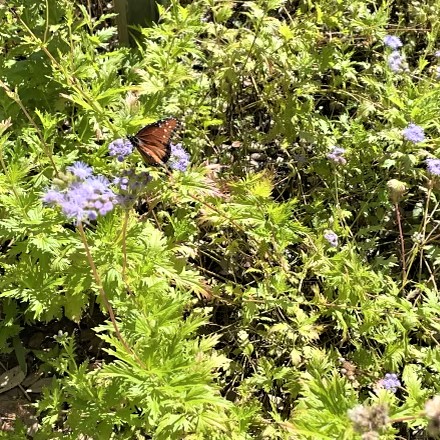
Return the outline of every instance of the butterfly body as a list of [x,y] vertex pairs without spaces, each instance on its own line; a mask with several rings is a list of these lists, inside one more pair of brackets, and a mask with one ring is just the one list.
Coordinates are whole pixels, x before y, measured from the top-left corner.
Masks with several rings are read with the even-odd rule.
[[165,164],[169,160],[171,152],[171,145],[170,140],[173,133],[178,125],[178,122],[175,118],[171,117],[170,118],[166,118],[145,126],[134,136],[127,136],[128,139],[132,144],[140,153],[145,162],[151,165]]

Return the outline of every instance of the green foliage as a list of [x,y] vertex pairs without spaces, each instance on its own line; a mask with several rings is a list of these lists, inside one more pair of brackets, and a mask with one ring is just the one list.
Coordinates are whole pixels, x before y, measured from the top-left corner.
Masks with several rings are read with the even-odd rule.
[[[40,424],[34,438],[159,439],[364,439],[347,413],[357,406],[387,405],[390,418],[379,438],[411,438],[428,425],[422,412],[426,400],[440,392],[438,342],[440,303],[436,281],[439,268],[438,223],[438,179],[425,170],[425,159],[440,157],[438,61],[435,54],[438,45],[440,1],[402,2],[250,0],[246,2],[209,0],[158,2],[160,20],[152,27],[136,29],[137,48],[117,47],[115,17],[111,10],[95,12],[103,3],[15,0],[0,3],[0,65],[0,296],[1,300],[0,347],[3,360],[54,378],[35,403]],[[116,208],[98,221],[75,225],[57,210],[42,203],[42,196],[76,159],[83,161],[111,180],[128,168],[145,169],[135,152],[121,165],[108,156],[108,143],[170,113],[183,122],[177,135],[191,154],[191,167],[185,172],[150,168],[151,179],[134,209]],[[399,50],[409,68],[395,73],[386,62],[392,50],[382,44],[385,35],[398,35],[405,45]],[[410,122],[425,128],[426,141],[413,144],[401,135]],[[398,373],[401,384],[396,393],[379,387],[387,372]],[[41,347],[32,346],[27,335],[44,328],[45,340]],[[26,426],[18,419],[8,438],[25,438]],[[343,164],[327,157],[334,145],[345,148]],[[390,195],[390,180],[403,183],[398,199]],[[329,232],[337,235],[337,245],[328,239]],[[84,342],[86,333],[94,335],[90,343]]]

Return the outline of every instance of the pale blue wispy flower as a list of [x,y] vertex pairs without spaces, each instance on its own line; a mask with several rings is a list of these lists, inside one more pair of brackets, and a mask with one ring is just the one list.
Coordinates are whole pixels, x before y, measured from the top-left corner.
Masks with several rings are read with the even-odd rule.
[[169,167],[174,170],[185,171],[188,167],[190,162],[190,158],[188,153],[184,150],[181,143],[175,144],[171,144],[171,154],[168,163]]
[[405,128],[402,132],[403,137],[407,140],[413,143],[418,143],[424,141],[425,139],[424,129],[421,127],[413,123],[410,123],[407,128]]
[[330,230],[325,235],[324,233],[324,237],[330,245],[330,246],[335,247],[339,246],[338,245],[338,237],[336,233]]
[[66,170],[70,172],[74,175],[81,179],[84,179],[92,175],[93,171],[93,169],[85,163],[80,161],[75,161],[72,165],[67,167]]
[[378,384],[381,387],[394,393],[396,393],[397,389],[401,386],[401,382],[400,381],[395,373],[387,373],[384,378],[379,381]]
[[431,159],[426,159],[425,162],[427,166],[427,171],[431,174],[435,176],[440,176],[440,159],[436,159],[430,158]]
[[70,220],[74,220],[78,223],[87,220],[96,220],[99,215],[105,215],[112,210],[118,202],[117,197],[110,187],[110,182],[105,177],[100,175],[94,176],[92,173],[92,168],[82,162],[77,162],[65,169],[72,174],[66,176],[65,180],[58,182],[46,191],[42,199],[44,203],[53,206],[58,206],[66,217]]
[[64,196],[57,190],[52,188],[47,190],[45,194],[43,196],[42,201],[46,204],[52,205],[53,204],[58,204],[62,202]]
[[123,162],[126,157],[127,156],[131,154],[133,150],[133,146],[131,142],[127,139],[117,139],[115,140],[109,144],[109,152],[110,156],[116,156],[119,162]]
[[390,35],[388,35],[384,37],[383,41],[386,46],[394,50],[398,49],[398,48],[402,47],[402,43],[399,37],[394,36]]
[[117,198],[119,204],[126,208],[130,208],[145,189],[145,187],[152,179],[149,173],[145,171],[137,173],[135,170],[130,169],[128,170],[123,170],[120,177],[115,178],[113,182],[119,190]]
[[404,57],[397,51],[393,51],[388,57],[388,64],[390,68],[393,72],[400,72],[406,70],[406,66],[405,64]]
[[345,149],[340,147],[334,146],[331,151],[331,152],[326,155],[328,159],[336,164],[338,164],[345,165],[347,161],[343,156],[344,155],[346,150]]

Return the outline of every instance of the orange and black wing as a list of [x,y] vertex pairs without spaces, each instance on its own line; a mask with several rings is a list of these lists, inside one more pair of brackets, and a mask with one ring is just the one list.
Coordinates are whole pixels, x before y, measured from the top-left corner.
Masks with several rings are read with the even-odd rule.
[[148,164],[153,165],[163,164],[167,162],[170,157],[171,150],[170,139],[174,131],[178,125],[178,121],[174,118],[171,117],[157,121],[144,127],[134,136],[129,136],[128,138],[137,149]]

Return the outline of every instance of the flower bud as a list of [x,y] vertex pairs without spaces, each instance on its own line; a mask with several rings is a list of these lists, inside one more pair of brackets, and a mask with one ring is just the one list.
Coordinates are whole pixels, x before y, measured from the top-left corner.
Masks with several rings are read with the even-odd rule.
[[11,120],[10,116],[8,119],[0,121],[0,135],[4,133],[8,128],[12,126]]
[[405,183],[400,181],[396,179],[392,179],[387,182],[387,186],[389,191],[389,195],[391,200],[394,204],[398,203],[401,200],[407,189]]
[[436,436],[440,434],[440,395],[436,395],[425,403],[425,413],[428,420],[428,431],[432,436]]

